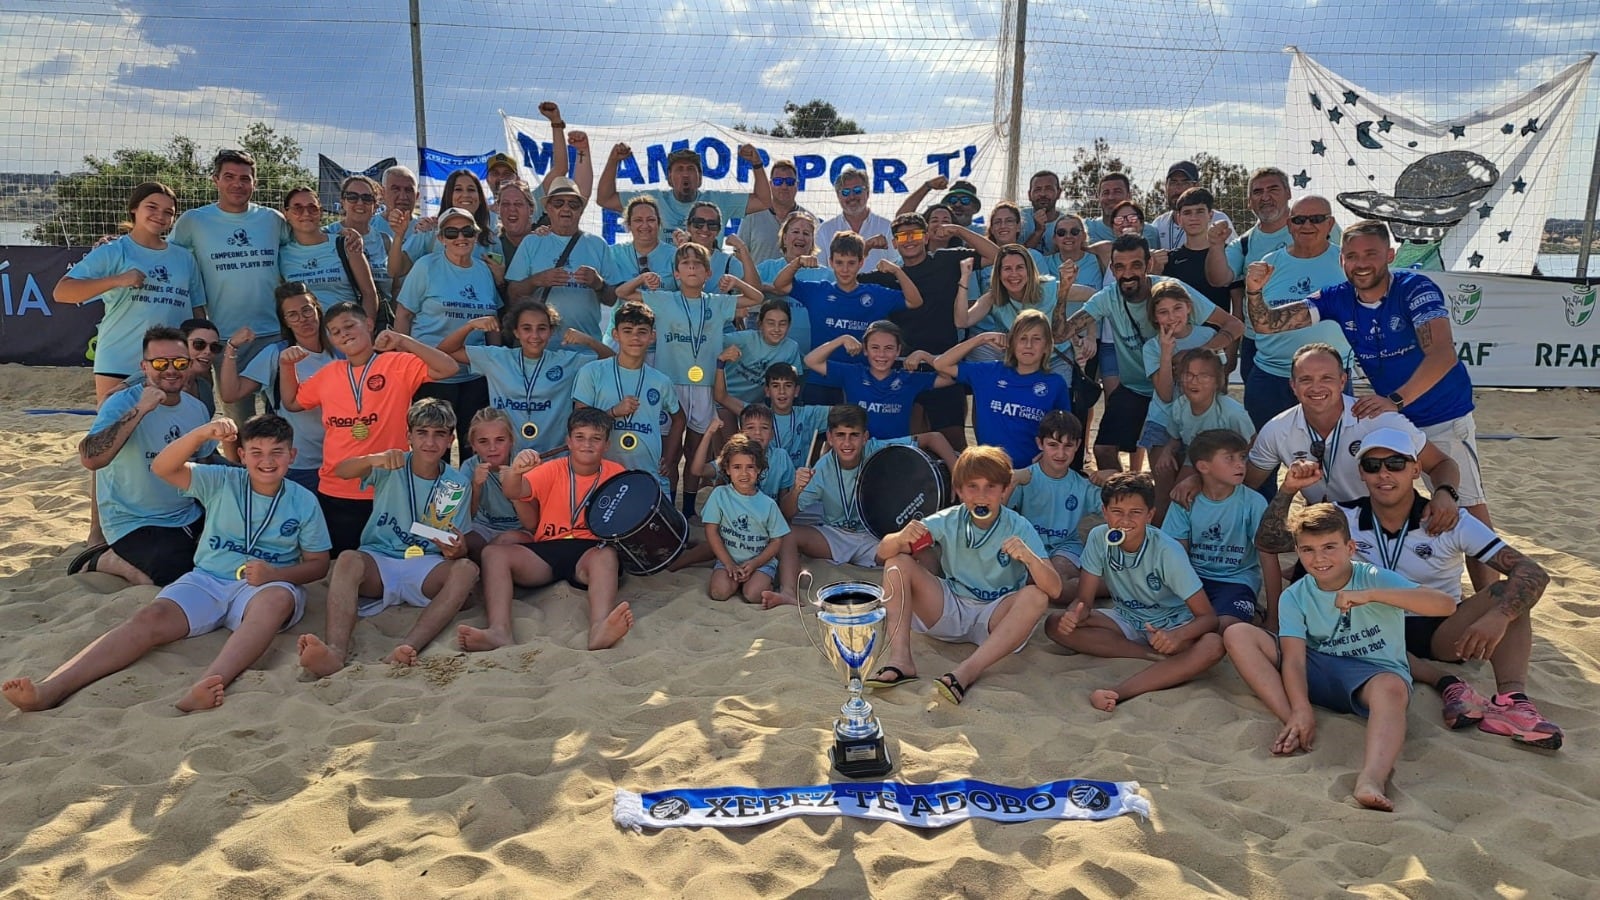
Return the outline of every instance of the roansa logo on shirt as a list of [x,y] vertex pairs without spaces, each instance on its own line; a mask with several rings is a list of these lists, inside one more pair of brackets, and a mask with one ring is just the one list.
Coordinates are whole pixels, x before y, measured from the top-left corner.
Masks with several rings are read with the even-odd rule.
[[331,415],[325,417],[324,422],[326,428],[350,428],[359,422],[371,428],[377,424],[380,418],[378,413],[374,412],[362,416],[352,417],[337,416]]

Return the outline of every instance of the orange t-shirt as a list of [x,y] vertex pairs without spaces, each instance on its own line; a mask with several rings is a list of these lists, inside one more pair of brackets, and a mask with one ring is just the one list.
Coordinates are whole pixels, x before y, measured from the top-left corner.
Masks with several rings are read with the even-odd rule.
[[526,473],[524,478],[532,494],[531,499],[539,504],[539,526],[534,540],[541,541],[565,539],[598,539],[589,528],[584,512],[586,501],[597,487],[607,479],[624,471],[623,466],[613,460],[603,459],[598,474],[570,479],[571,466],[568,457],[543,463]]
[[[329,496],[350,499],[371,499],[372,489],[362,490],[359,479],[342,479],[332,474],[339,462],[359,456],[408,447],[406,415],[415,391],[431,379],[426,364],[414,354],[399,351],[374,354],[366,368],[359,410],[351,386],[351,365],[346,359],[327,364],[299,386],[297,400],[305,409],[320,408],[325,435],[318,491]],[[365,436],[359,440],[354,433],[365,429]]]

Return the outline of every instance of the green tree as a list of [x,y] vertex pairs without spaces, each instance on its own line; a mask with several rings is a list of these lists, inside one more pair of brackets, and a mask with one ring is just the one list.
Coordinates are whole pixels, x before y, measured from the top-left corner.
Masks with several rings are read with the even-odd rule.
[[1062,175],[1063,198],[1078,198],[1081,203],[1080,213],[1085,216],[1101,215],[1097,199],[1099,184],[1104,175],[1118,171],[1130,177],[1130,196],[1137,198],[1141,196],[1137,181],[1132,181],[1132,171],[1121,159],[1113,153],[1107,139],[1096,137],[1091,148],[1078,147],[1074,150],[1070,170]]
[[[108,158],[85,156],[86,170],[63,177],[52,186],[57,212],[28,232],[31,239],[45,244],[74,245],[90,244],[119,230],[119,225],[127,218],[126,203],[134,187],[145,181],[161,181],[177,193],[179,213],[212,202],[216,193],[210,179],[210,156],[202,156],[198,145],[191,139],[178,134],[163,149],[120,148]],[[237,146],[251,153],[257,164],[257,199],[275,207],[288,188],[301,183],[316,188],[316,177],[299,163],[301,148],[298,140],[278,133],[264,122],[251,123]]]
[[771,129],[737,122],[733,127],[738,130],[780,138],[816,139],[865,133],[854,120],[841,118],[833,104],[820,99],[815,99],[804,104],[786,102],[784,110],[788,120],[775,123]]
[[[1198,185],[1211,191],[1215,199],[1215,207],[1228,215],[1239,232],[1246,230],[1255,221],[1247,206],[1249,170],[1241,165],[1227,162],[1207,152],[1199,152],[1192,159],[1200,173]],[[1169,208],[1163,184],[1157,184],[1141,195],[1135,192],[1135,197],[1152,220]]]

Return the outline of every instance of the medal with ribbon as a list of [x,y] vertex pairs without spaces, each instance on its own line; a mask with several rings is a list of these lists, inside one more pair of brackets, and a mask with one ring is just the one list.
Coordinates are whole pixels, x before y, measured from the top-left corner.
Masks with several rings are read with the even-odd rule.
[[370,435],[370,429],[367,423],[361,419],[362,407],[367,374],[377,357],[377,353],[373,352],[364,365],[359,376],[355,375],[354,367],[347,363],[347,375],[356,411],[356,420],[350,427],[350,436],[357,441],[363,441]]
[[[538,379],[546,360],[546,355],[541,354],[531,376],[527,373],[526,356],[519,353],[518,357],[519,371],[523,380],[525,392],[525,406],[524,413],[531,415],[534,398],[538,384]],[[520,431],[523,438],[530,441],[536,438],[539,432],[538,426],[530,420],[522,425]]]
[[[254,559],[254,550],[265,533],[285,492],[284,488],[281,484],[273,497],[259,526],[251,527],[254,491],[246,478],[241,506],[246,532],[245,555]],[[238,580],[244,579],[248,562],[238,567],[235,574]]]

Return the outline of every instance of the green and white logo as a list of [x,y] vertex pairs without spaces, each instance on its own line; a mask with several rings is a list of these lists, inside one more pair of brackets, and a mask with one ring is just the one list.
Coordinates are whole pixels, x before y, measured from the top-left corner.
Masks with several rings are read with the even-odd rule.
[[1595,309],[1596,299],[1595,289],[1593,285],[1571,285],[1571,292],[1563,296],[1567,323],[1572,327],[1581,327],[1590,319]]
[[1458,283],[1456,291],[1448,294],[1451,317],[1456,325],[1466,325],[1474,319],[1480,310],[1482,299],[1482,290],[1477,284]]

